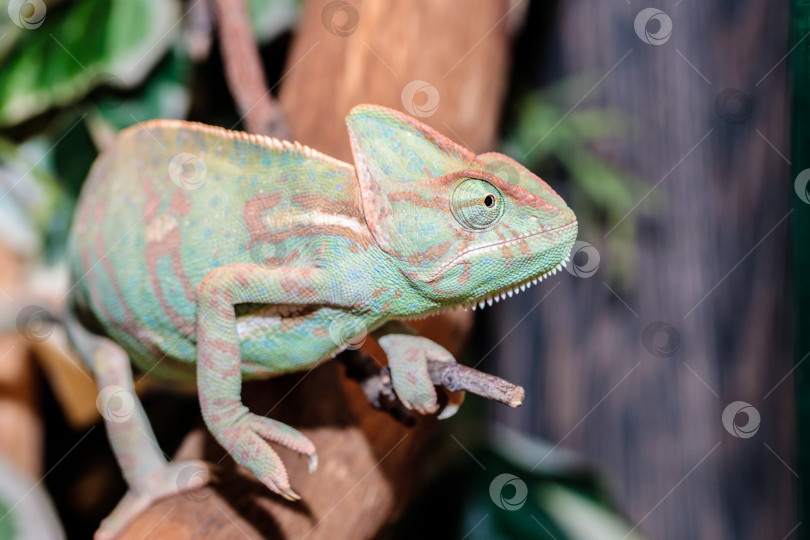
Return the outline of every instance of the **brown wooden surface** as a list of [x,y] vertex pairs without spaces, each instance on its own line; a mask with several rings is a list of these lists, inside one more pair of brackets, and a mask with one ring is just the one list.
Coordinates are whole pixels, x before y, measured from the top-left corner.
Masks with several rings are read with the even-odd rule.
[[[497,328],[492,342],[511,331],[494,356],[495,373],[526,386],[526,404],[515,412],[494,408],[499,421],[585,454],[608,476],[610,492],[640,531],[657,540],[784,538],[796,526],[794,461],[793,380],[790,376],[769,393],[792,368],[787,245],[790,218],[786,219],[790,192],[788,157],[786,74],[788,4],[766,0],[650,3],[580,0],[559,3],[549,14],[557,31],[542,62],[548,79],[590,72],[593,81],[569,98],[571,107],[604,76],[577,110],[596,105],[630,112],[635,121],[628,141],[614,140],[599,146],[600,155],[655,187],[656,206],[634,210],[639,232],[635,282],[624,290],[609,282],[621,300],[605,286],[611,261],[602,238],[613,224],[579,237],[595,245],[602,254],[600,270],[590,279],[578,279],[566,274],[491,310],[489,319]],[[648,45],[637,38],[632,24],[639,10],[650,5],[661,7],[673,21],[672,37],[662,46]],[[761,414],[760,430],[748,440],[731,436],[723,427],[720,414],[735,399],[751,403]],[[651,355],[642,344],[643,329],[653,321],[666,321],[676,327],[681,339],[675,356],[664,358]],[[716,114],[716,96],[729,87],[739,89],[752,99],[751,115],[735,125]],[[548,297],[522,322],[518,322],[547,293]]]
[[[350,107],[360,103],[371,103],[388,106],[407,112],[408,103],[403,103],[402,93],[411,81],[423,81],[438,89],[439,103],[434,115],[421,119],[477,153],[494,149],[509,64],[507,1],[476,1],[464,4],[464,11],[475,13],[475,17],[459,17],[459,2],[444,0],[405,2],[387,2],[383,0],[356,2],[357,26],[351,35],[343,37],[326,31],[321,16],[329,1],[315,0],[307,3],[305,23],[297,36],[280,96],[297,139],[338,158],[351,161],[351,155],[343,120]],[[425,94],[414,95],[416,107],[424,103]],[[345,19],[335,19],[338,26]]]
[[[21,336],[15,332],[0,336],[0,453],[17,468],[34,478],[38,478],[42,472],[43,438],[43,424],[40,416],[38,395],[39,381],[36,366],[32,360],[29,343]],[[18,294],[23,285],[24,259],[4,245],[0,244],[0,292],[3,297],[0,301],[0,305],[7,305],[5,301]]]
[[[385,414],[372,410],[357,384],[341,377],[342,368],[332,361],[311,372],[246,386],[245,399],[255,412],[264,412],[302,430],[317,446],[321,465],[314,474],[307,474],[304,461],[286,450],[279,452],[290,470],[293,488],[304,498],[302,503],[290,504],[274,496],[243,471],[235,473],[230,459],[224,459],[220,482],[197,493],[170,498],[153,506],[126,531],[125,538],[255,538],[360,539],[372,537],[402,509],[416,484],[434,421],[420,418],[415,428],[405,428]],[[471,1],[465,8],[477,12],[477,17],[463,20],[455,16],[459,5],[448,0],[395,3],[376,0],[354,3],[357,26],[350,35],[340,36],[328,31],[322,17],[327,1],[308,1],[289,58],[281,89],[281,101],[294,138],[328,154],[352,160],[342,117],[356,103],[378,103],[406,111],[401,98],[404,87],[413,80],[423,80],[436,87],[441,99],[434,115],[422,119],[475,151],[491,150],[495,143],[508,59],[507,2]],[[431,319],[416,325],[424,336],[432,338],[457,354],[470,330],[472,315],[463,313]],[[223,451],[200,431],[191,434],[177,457],[201,456],[217,462]],[[383,354],[369,341],[363,349],[383,361]],[[337,24],[347,29],[346,19],[336,19]]]

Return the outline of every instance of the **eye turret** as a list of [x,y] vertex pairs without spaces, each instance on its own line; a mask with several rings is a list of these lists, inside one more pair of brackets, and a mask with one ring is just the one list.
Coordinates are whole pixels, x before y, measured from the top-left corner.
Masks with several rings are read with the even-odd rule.
[[453,215],[458,222],[466,228],[479,231],[486,230],[494,226],[502,216],[504,211],[504,197],[498,189],[487,181],[474,178],[467,178],[456,187],[453,193],[451,203]]

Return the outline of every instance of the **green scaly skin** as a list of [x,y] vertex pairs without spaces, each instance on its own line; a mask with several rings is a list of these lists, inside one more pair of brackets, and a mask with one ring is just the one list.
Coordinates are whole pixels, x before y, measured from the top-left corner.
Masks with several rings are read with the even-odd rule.
[[[427,371],[427,359],[455,361],[448,351],[415,333],[401,320],[425,316],[453,307],[482,307],[556,272],[566,260],[577,233],[576,217],[562,199],[544,182],[512,159],[498,153],[474,154],[412,118],[381,106],[356,106],[346,118],[354,157],[354,167],[297,144],[183,121],[156,120],[128,129],[96,161],[84,188],[70,237],[70,264],[75,280],[68,323],[70,336],[95,373],[103,396],[117,389],[133,396],[130,363],[165,380],[196,381],[204,420],[212,434],[234,458],[274,492],[295,500],[284,465],[266,441],[286,446],[309,457],[312,470],[317,463],[314,445],[298,431],[273,420],[250,413],[240,400],[242,378],[264,377],[311,368],[336,354],[366,332],[372,332],[388,356],[395,391],[406,406],[426,414],[437,411],[436,395]],[[209,479],[204,463],[166,463],[136,397],[130,414],[106,422],[111,443],[131,490],[96,534],[100,538],[113,538],[125,524],[157,498],[202,485]],[[192,481],[184,481],[191,466],[199,470]],[[441,415],[450,415],[458,407],[458,398]]]

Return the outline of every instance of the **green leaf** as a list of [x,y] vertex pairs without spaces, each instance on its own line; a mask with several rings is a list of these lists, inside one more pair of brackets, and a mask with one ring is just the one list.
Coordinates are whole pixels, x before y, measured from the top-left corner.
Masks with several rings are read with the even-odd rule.
[[191,68],[191,63],[180,47],[176,47],[163,58],[144,83],[134,92],[121,93],[112,89],[103,89],[93,94],[92,101],[95,105],[95,113],[88,118],[92,122],[104,122],[104,127],[116,132],[140,122],[156,118],[172,118],[181,119],[186,117],[190,103],[189,89],[186,84]]
[[15,517],[12,513],[12,506],[10,501],[8,505],[4,501],[0,500],[0,515],[8,517],[0,521],[0,538],[9,539],[17,538],[18,536],[17,526]]
[[0,62],[0,126],[13,125],[54,107],[72,103],[97,86],[106,85],[129,88],[141,82],[171,44],[181,18],[177,0],[82,0],[49,9],[41,26],[17,33],[13,46]]
[[549,483],[539,487],[536,494],[542,507],[552,516],[552,520],[563,533],[566,538],[571,538],[597,540],[642,540],[640,534],[630,527],[625,520],[609,509],[576,491],[557,484]]
[[580,149],[571,150],[567,149],[558,154],[559,159],[570,173],[572,181],[586,193],[596,205],[612,212],[627,212],[639,198],[637,194],[641,186],[640,182],[621,172],[607,163],[593,156],[590,152]]
[[66,229],[70,211],[70,198],[66,196],[56,179],[49,171],[52,158],[53,141],[43,137],[38,137],[18,146],[0,137],[0,239],[17,252],[25,256],[33,256],[39,254],[44,244],[48,244],[48,237],[54,224]]
[[580,141],[588,141],[612,138],[623,138],[627,136],[631,118],[625,113],[615,109],[585,109],[571,112],[566,120],[572,130]]

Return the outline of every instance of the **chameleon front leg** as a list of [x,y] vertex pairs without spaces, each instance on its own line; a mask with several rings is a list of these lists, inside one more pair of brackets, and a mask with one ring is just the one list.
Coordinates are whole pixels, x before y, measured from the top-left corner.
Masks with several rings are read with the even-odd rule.
[[129,490],[110,515],[104,519],[95,535],[96,540],[115,539],[125,526],[157,500],[177,493],[189,491],[203,486],[211,479],[209,465],[202,461],[191,460],[168,463],[160,449],[141,403],[135,392],[130,361],[125,351],[111,340],[88,332],[71,316],[66,316],[65,321],[66,328],[76,349],[93,371],[99,390],[97,405],[103,417],[111,446],[128,485]]
[[[386,354],[390,368],[392,384],[398,397],[407,408],[416,410],[422,414],[431,414],[437,412],[439,405],[437,395],[428,371],[427,360],[433,360],[451,362],[457,362],[451,353],[433,341],[418,335],[416,331],[403,322],[395,320],[387,323],[375,330],[372,334]],[[449,402],[439,416],[440,420],[454,415],[464,398],[464,392],[447,392]]]
[[320,271],[297,268],[268,268],[257,264],[235,263],[217,268],[209,272],[197,288],[197,384],[202,414],[205,422],[212,434],[238,464],[248,469],[271,490],[290,500],[301,498],[291,489],[286,469],[280,458],[267,442],[273,442],[308,456],[310,472],[317,467],[316,450],[312,442],[298,431],[280,422],[251,413],[241,402],[241,362],[234,306],[243,303],[276,304],[311,304],[336,303],[333,299],[319,292],[330,290],[329,282],[319,279]]

